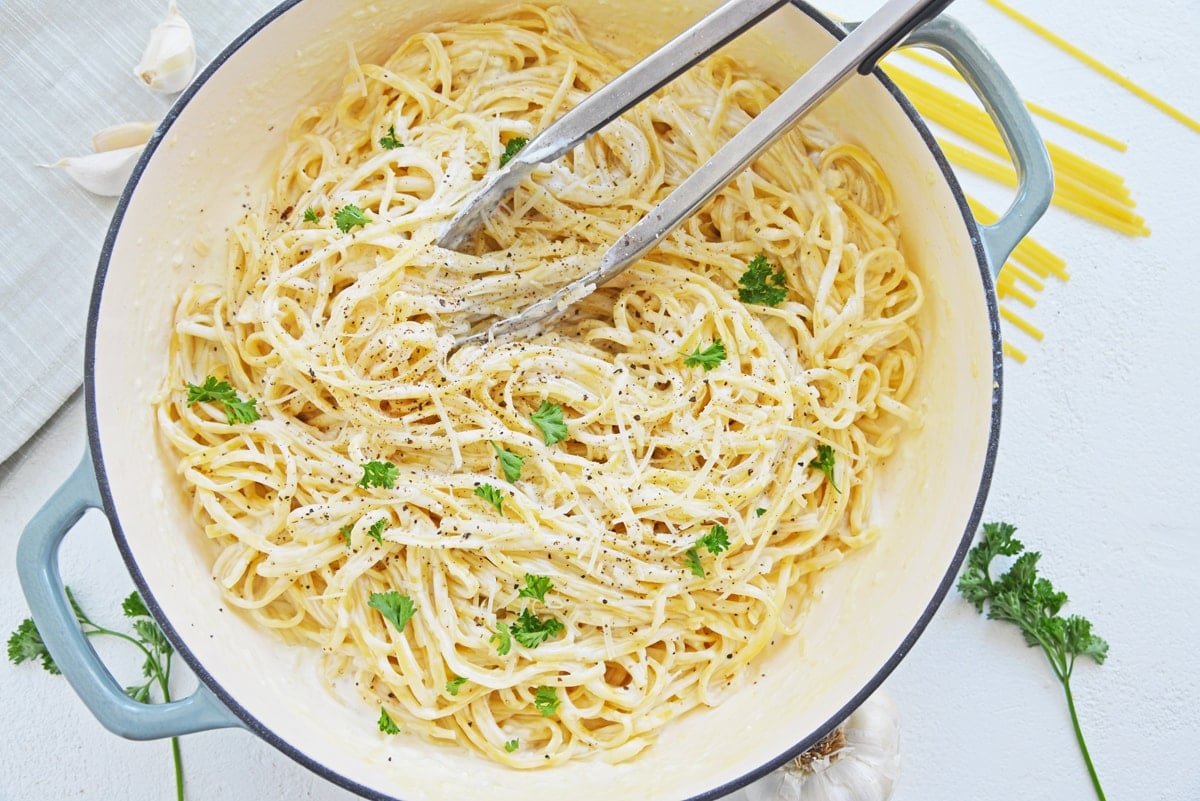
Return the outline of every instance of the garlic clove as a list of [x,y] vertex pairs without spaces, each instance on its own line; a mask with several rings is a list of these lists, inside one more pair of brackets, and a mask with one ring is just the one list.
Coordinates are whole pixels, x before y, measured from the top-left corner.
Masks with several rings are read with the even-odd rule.
[[193,36],[190,26],[178,12],[175,0],[171,0],[166,19],[152,30],[149,41],[140,61],[134,69],[134,74],[147,86],[153,90],[168,94],[176,93],[184,89],[194,76],[196,68],[196,56]]
[[92,142],[93,152],[100,153],[145,144],[153,134],[158,124],[152,121],[136,121],[113,125],[99,131],[93,135]]
[[53,164],[40,166],[61,169],[78,184],[88,191],[98,195],[113,197],[120,195],[128,181],[145,146],[143,143],[133,146],[104,151],[79,157],[64,158]]

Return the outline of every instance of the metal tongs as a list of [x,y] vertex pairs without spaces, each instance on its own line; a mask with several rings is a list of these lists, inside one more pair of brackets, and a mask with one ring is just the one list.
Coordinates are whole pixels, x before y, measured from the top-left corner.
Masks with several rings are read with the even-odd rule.
[[[456,346],[535,329],[541,323],[564,312],[568,307],[629,267],[724,187],[755,158],[789,130],[801,116],[855,71],[868,75],[878,61],[921,24],[937,15],[954,0],[890,0],[853,30],[716,153],[611,246],[596,269],[511,317],[457,340]],[[506,165],[492,175],[451,220],[437,244],[456,251],[464,247],[499,203],[539,165],[561,157],[612,120],[791,0],[729,0],[701,21],[591,95],[526,144]]]

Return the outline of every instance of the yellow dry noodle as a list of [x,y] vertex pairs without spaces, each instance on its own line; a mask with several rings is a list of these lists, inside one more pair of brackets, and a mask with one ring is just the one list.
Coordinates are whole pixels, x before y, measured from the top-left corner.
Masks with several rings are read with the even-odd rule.
[[[405,735],[458,743],[515,768],[539,767],[594,753],[618,762],[638,754],[670,719],[721,700],[773,638],[798,632],[810,577],[876,537],[869,505],[875,471],[916,415],[905,403],[922,355],[915,323],[922,287],[902,255],[891,188],[870,155],[810,123],[789,135],[620,279],[577,304],[556,327],[531,338],[452,350],[452,339],[488,315],[505,315],[593,267],[605,247],[775,97],[776,90],[724,57],[696,68],[557,163],[540,167],[487,226],[477,254],[452,253],[432,245],[440,229],[516,137],[530,137],[621,70],[626,62],[589,45],[567,11],[521,6],[482,22],[442,26],[408,39],[385,63],[351,68],[340,98],[300,112],[289,131],[271,197],[235,226],[225,275],[187,291],[180,301],[157,418],[215,554],[213,572],[229,603],[288,641],[322,649],[325,677],[334,688],[354,684],[365,700],[364,727],[385,707]],[[210,375],[229,380],[241,394],[257,398],[262,420],[232,427],[208,405],[188,406],[184,387]],[[775,308],[739,302],[737,280],[760,252],[786,272],[788,299]],[[493,634],[526,610],[565,627],[539,646],[499,654]],[[416,613],[401,632],[368,605],[372,592],[408,595]],[[549,447],[529,417],[543,401],[561,405],[570,436]],[[393,489],[356,486],[369,460],[390,460],[400,473]],[[728,531],[728,551],[697,550],[705,576],[690,571],[687,552],[717,523]],[[721,340],[728,356],[711,371],[685,365],[685,355]],[[811,464],[821,443],[833,446],[838,493]],[[525,459],[518,481],[505,481],[493,444]],[[518,596],[527,574],[551,578],[544,603]],[[545,716],[535,703],[539,686],[555,690],[557,710]],[[350,204],[363,208],[366,224],[338,229]],[[475,492],[485,483],[502,494],[501,511]],[[403,148],[380,144],[392,128]],[[379,543],[368,533],[383,520]]]

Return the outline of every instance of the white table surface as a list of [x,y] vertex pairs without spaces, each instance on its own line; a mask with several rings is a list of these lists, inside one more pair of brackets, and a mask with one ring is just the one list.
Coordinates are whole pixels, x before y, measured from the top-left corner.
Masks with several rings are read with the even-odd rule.
[[[1200,580],[1200,425],[1193,407],[1200,393],[1196,356],[1200,351],[1200,138],[1005,19],[981,0],[958,0],[951,12],[971,27],[1027,97],[1097,126],[1130,144],[1127,154],[1117,154],[1044,124],[1048,137],[1102,162],[1125,176],[1153,230],[1151,238],[1129,239],[1054,209],[1035,229],[1035,238],[1069,260],[1070,283],[1050,283],[1027,318],[1047,334],[1040,344],[1009,328],[1008,336],[1030,355],[1027,364],[1007,362],[1001,447],[985,519],[1012,521],[1030,546],[1044,551],[1043,569],[1112,646],[1105,666],[1080,663],[1074,681],[1077,703],[1095,763],[1111,799],[1200,800]],[[985,621],[953,593],[916,646],[885,684],[903,714],[903,773],[893,801],[1008,801],[1012,799],[1086,799],[1092,796],[1058,685],[1039,652],[1025,648],[1016,629]],[[30,665],[14,666],[0,662],[0,799],[162,799],[174,796],[169,751],[166,742],[136,743],[111,735],[95,722],[63,680]],[[1012,1],[1126,75],[1200,118],[1199,9],[1195,0],[1152,0],[1135,6],[1114,0]],[[19,530],[79,460],[85,438],[82,402],[77,393],[34,439],[0,467],[0,628],[5,636],[27,613],[13,570]],[[350,799],[351,795],[312,774],[248,733],[234,730],[188,736],[182,741],[189,799]],[[61,570],[98,618],[117,621],[119,599],[133,588],[102,517],[92,512],[67,540]],[[134,24],[139,34],[154,17],[141,11],[136,23],[93,4],[72,6],[75,14],[92,15],[99,32]],[[825,7],[849,19],[870,13],[871,1],[836,0]],[[137,664],[125,651],[104,648],[118,676],[136,676]],[[204,32],[205,18],[192,16],[208,60],[227,39]],[[248,20],[271,4],[258,0],[228,13]],[[966,177],[967,188],[988,197],[1004,197],[981,180]]]

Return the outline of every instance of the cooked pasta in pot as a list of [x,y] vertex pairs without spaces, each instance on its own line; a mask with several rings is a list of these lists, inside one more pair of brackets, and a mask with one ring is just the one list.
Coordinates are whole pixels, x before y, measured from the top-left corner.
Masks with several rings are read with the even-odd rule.
[[810,121],[783,139],[647,256],[536,336],[454,348],[454,339],[495,316],[507,316],[593,268],[606,247],[775,97],[777,90],[728,57],[716,56],[689,71],[561,160],[537,169],[487,225],[472,254],[449,252],[433,244],[451,215],[502,158],[629,64],[591,43],[566,9],[520,6],[475,23],[444,24],[408,39],[384,64],[353,64],[337,99],[302,111],[291,125],[270,195],[234,225],[224,275],[189,289],[180,300],[156,416],[200,524],[217,551],[212,571],[228,603],[297,645],[321,649],[329,684],[353,683],[368,705],[362,725],[467,746],[513,767],[541,767],[592,754],[617,762],[635,756],[673,717],[720,701],[773,640],[800,631],[811,577],[878,535],[870,509],[873,475],[917,416],[904,402],[920,363],[920,281],[904,257],[888,180],[869,154]]

